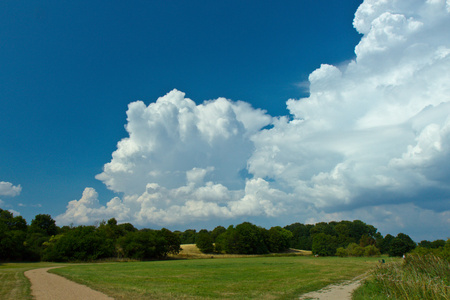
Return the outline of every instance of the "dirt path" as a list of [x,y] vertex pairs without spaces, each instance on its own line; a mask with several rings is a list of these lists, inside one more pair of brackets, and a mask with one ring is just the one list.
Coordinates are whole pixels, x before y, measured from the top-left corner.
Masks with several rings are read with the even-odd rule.
[[330,285],[318,291],[312,292],[303,295],[298,299],[303,300],[309,299],[314,300],[351,300],[351,296],[353,291],[361,284],[361,279],[357,280],[345,282],[341,284],[334,285]]
[[54,274],[48,273],[47,271],[53,268],[41,268],[27,271],[23,274],[30,279],[32,295],[36,300],[77,300],[81,299],[86,300],[93,300],[114,299],[107,296],[86,286],[76,283]]

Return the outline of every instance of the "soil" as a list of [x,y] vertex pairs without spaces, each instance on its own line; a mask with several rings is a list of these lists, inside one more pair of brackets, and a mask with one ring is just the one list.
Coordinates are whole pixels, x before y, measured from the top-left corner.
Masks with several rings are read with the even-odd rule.
[[93,300],[114,299],[107,296],[86,286],[76,283],[54,274],[48,273],[47,271],[53,268],[43,268],[26,271],[25,276],[30,280],[32,296],[37,300],[77,300],[81,299],[86,300]]
[[303,300],[309,299],[307,300],[351,300],[353,291],[361,285],[361,280],[356,280],[352,281],[348,281],[341,284],[334,285],[330,285],[318,291],[312,292],[303,295],[298,299]]

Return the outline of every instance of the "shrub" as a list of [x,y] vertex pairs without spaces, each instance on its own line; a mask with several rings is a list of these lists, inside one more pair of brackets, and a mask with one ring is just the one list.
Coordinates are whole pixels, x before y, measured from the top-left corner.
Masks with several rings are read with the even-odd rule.
[[364,256],[364,252],[365,252],[364,248],[359,245],[355,243],[350,243],[347,248],[349,255],[355,257],[359,257]]
[[371,256],[379,256],[381,254],[380,250],[373,245],[369,245],[364,248],[364,256],[368,257]]
[[348,251],[342,247],[338,247],[340,248],[337,248],[336,252],[336,256],[343,257],[345,257],[349,256]]

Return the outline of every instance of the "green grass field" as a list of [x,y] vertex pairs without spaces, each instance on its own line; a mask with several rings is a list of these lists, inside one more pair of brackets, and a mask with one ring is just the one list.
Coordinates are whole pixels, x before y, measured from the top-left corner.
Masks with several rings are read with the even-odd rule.
[[354,258],[289,256],[279,257],[258,257],[215,259],[170,260],[162,261],[72,265],[50,271],[56,273],[105,293],[117,299],[167,299],[171,298],[184,299],[262,299],[293,299],[304,293],[317,290],[329,284],[351,279],[368,271],[378,262],[378,258]]

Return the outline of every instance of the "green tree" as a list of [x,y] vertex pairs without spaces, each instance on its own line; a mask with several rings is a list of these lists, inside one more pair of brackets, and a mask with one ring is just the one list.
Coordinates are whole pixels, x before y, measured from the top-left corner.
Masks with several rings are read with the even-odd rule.
[[363,234],[360,239],[359,241],[359,245],[362,247],[365,247],[369,245],[374,245],[376,244],[376,240],[372,237],[367,234]]
[[226,232],[226,228],[222,226],[217,226],[216,229],[215,227],[211,233],[211,237],[213,240],[213,242],[215,242],[217,237],[223,233]]
[[29,229],[32,232],[42,232],[45,234],[49,236],[56,235],[58,232],[58,228],[55,223],[55,222],[51,217],[50,215],[46,214],[39,214],[35,216],[35,217],[31,222]]
[[315,234],[322,233],[332,236],[337,236],[337,234],[334,227],[332,225],[325,222],[321,222],[316,224],[315,225],[310,231],[311,235],[314,236]]
[[388,254],[390,255],[388,256],[401,256],[415,249],[416,245],[414,241],[407,235],[403,233],[400,233],[391,241]]
[[351,222],[350,231],[350,237],[351,237],[356,241],[354,242],[359,242],[362,236],[365,234],[370,237],[374,237],[375,233],[376,234],[377,230],[374,226],[370,225],[368,225],[365,223],[359,220],[355,220]]
[[183,232],[182,231],[179,235],[181,243],[182,244],[194,244],[195,242],[196,234],[196,230],[194,229],[188,229]]
[[292,232],[293,236],[291,240],[290,248],[291,247],[297,249],[307,250],[311,250],[312,248],[312,238],[310,234],[310,229],[315,226],[310,224],[306,225],[299,223],[293,223],[293,224],[283,227],[286,229]]
[[27,252],[25,247],[24,242],[26,238],[26,233],[20,230],[12,230],[8,231],[4,230],[0,226],[0,261],[7,261],[12,260],[17,261],[27,259]]
[[134,232],[130,232],[125,236],[120,238],[118,242],[122,256],[124,257],[136,259],[140,260],[165,258],[168,253],[167,243],[163,236],[159,235],[156,231],[152,230],[144,230],[146,229]]
[[138,230],[131,224],[129,223],[121,223],[123,224],[119,224],[118,227],[121,233],[121,236],[123,236],[127,234],[129,232],[134,232]]
[[244,222],[234,227],[230,225],[225,233],[223,233],[217,237],[216,242],[216,252],[224,251],[231,254],[262,254],[269,253],[265,242],[266,229],[262,228],[248,222]]
[[14,217],[13,213],[6,210],[0,209],[0,261],[19,260],[33,260],[32,254],[31,256],[25,243],[27,226],[24,218],[20,216]]
[[177,255],[181,250],[181,242],[179,236],[171,231],[165,228],[162,228],[159,232],[160,236],[161,236],[165,239],[167,252],[169,254]]
[[210,253],[214,252],[214,248],[213,241],[211,234],[207,230],[203,229],[201,230],[200,230],[196,237],[196,245],[201,252],[206,253]]
[[420,247],[430,249],[431,247],[431,242],[427,240],[423,240],[417,245]]
[[335,255],[337,248],[337,238],[334,236],[329,235],[324,233],[318,233],[313,236],[312,250],[313,254],[323,256],[331,256]]
[[394,238],[390,244],[389,253],[388,251],[389,256],[401,256],[407,253],[408,251],[408,247],[406,243],[401,239],[396,237],[397,238]]
[[340,247],[345,247],[351,243],[352,243],[356,242],[354,238],[350,237],[350,230],[351,222],[347,221],[342,221],[335,226],[335,230],[338,236],[338,243]]
[[390,247],[392,242],[394,238],[395,237],[390,234],[388,234],[381,240],[379,240],[379,244],[377,244],[377,246],[382,254],[388,254],[389,252]]
[[407,246],[407,251],[405,253],[412,251],[417,245],[416,244],[411,238],[411,237],[403,233],[399,233],[396,237],[404,241]]
[[268,234],[268,238],[266,242],[269,251],[273,253],[281,252],[287,250],[290,246],[290,242],[293,236],[292,232],[279,226],[277,226],[269,229]]
[[439,240],[436,240],[430,243],[430,248],[435,249],[437,249],[441,247],[444,247],[446,243],[446,241],[441,239],[437,239]]
[[96,230],[95,226],[79,226],[63,234],[55,236],[42,245],[46,246],[43,252],[43,260],[50,261],[57,261],[61,262],[68,261],[91,261],[99,259],[113,257],[115,253],[114,243],[113,240],[108,238],[103,231]]

